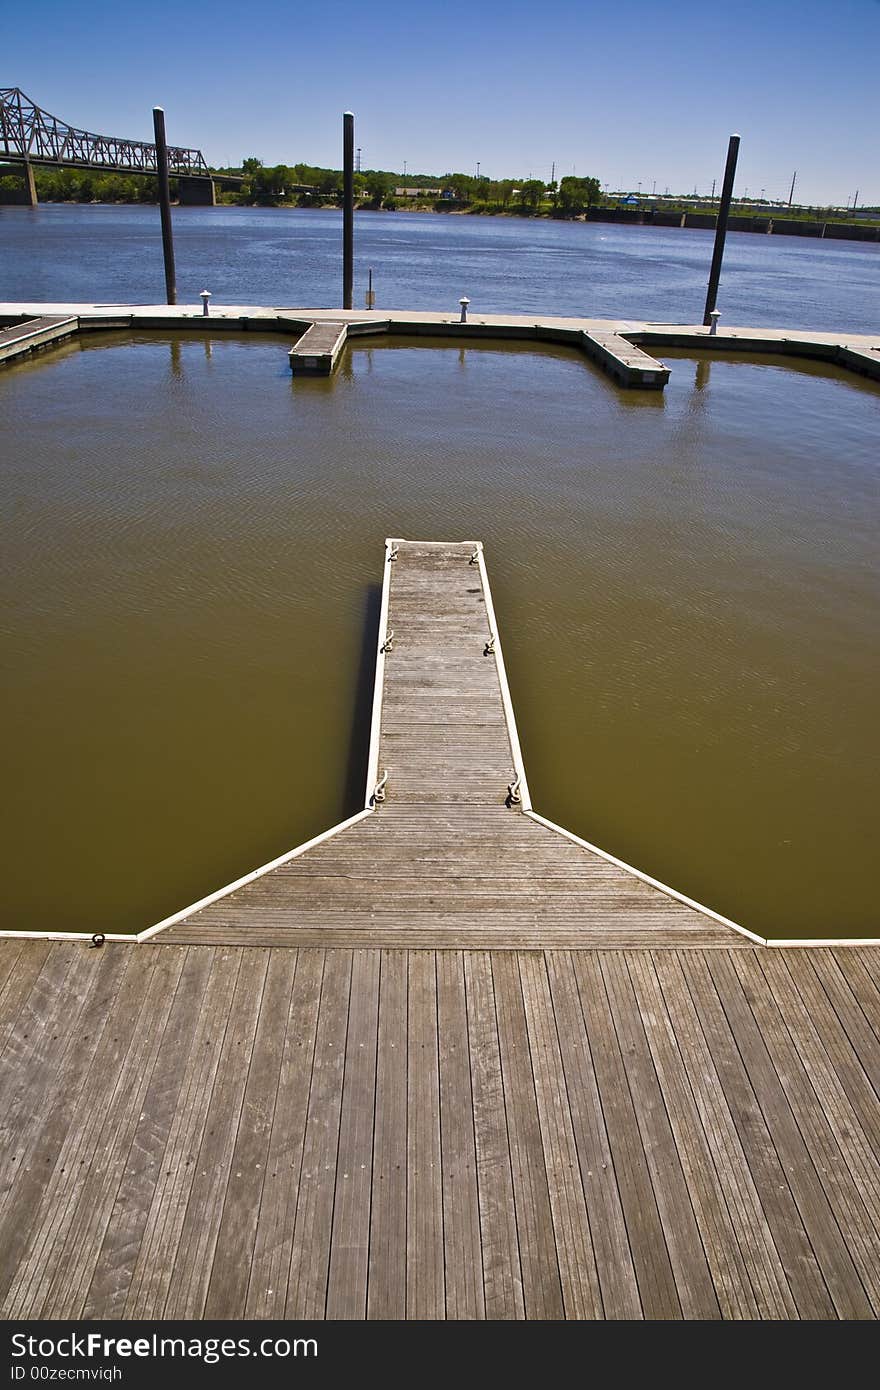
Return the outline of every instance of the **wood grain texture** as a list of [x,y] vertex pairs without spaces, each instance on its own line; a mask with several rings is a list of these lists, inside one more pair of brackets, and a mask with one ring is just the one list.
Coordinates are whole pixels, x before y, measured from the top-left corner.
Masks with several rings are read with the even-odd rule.
[[265,948],[54,943],[40,956],[0,941],[0,1025],[8,1028],[0,1081],[10,1102],[0,1208],[0,1308],[6,1318],[326,1318],[876,1318],[880,1304],[880,1106],[874,1084],[878,1017],[873,990],[880,951],[649,950],[489,951]]

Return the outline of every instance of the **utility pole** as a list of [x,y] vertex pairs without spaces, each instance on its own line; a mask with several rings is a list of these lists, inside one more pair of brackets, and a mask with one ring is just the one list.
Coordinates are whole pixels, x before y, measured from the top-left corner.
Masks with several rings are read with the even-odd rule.
[[354,133],[354,114],[346,111],[343,116],[343,309],[349,310],[353,309],[353,245],[354,201],[353,197]]
[[793,195],[797,176],[797,170],[795,170],[792,177],[788,202],[788,208],[792,206]]
[[171,219],[170,193],[164,109],[156,106],[153,110],[153,117],[163,248],[164,267],[166,287],[166,302],[170,305],[177,304],[176,280]]
[[712,322],[711,315],[715,309],[722,265],[725,241],[740,141],[738,133],[730,136],[720,202],[716,225],[716,232],[705,307],[703,323],[707,326]]

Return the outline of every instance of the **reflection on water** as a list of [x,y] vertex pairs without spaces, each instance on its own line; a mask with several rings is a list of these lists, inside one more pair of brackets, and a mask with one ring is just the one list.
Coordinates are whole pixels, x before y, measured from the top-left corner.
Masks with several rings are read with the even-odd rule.
[[764,935],[877,934],[871,835],[876,754],[876,385],[810,364],[661,354],[674,368],[666,393],[620,391],[573,350],[356,343],[335,379],[290,379],[287,339],[184,335],[168,339],[88,338],[0,376],[0,429],[17,443],[4,467],[1,520],[9,677],[6,688],[7,924],[34,929],[137,930],[323,829],[357,806],[363,772],[376,592],[385,535],[484,539],[533,795],[542,812]]

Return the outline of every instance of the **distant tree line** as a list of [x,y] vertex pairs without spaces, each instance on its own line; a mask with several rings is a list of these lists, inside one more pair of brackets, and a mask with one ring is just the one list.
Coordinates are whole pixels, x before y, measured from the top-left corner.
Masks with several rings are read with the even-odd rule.
[[[517,212],[524,215],[548,214],[564,217],[578,216],[603,200],[599,180],[591,177],[579,178],[572,176],[548,184],[536,179],[518,181],[512,179],[494,180],[452,171],[441,176],[424,174],[404,175],[390,171],[370,170],[354,174],[355,196],[370,208],[412,206],[427,202],[444,211],[465,209],[477,212]],[[308,205],[339,201],[342,196],[343,172],[304,164],[265,166],[257,158],[244,159],[240,170],[219,171],[241,173],[248,180],[240,193],[231,195],[231,200],[245,204],[276,205],[287,203]],[[297,184],[310,186],[312,192],[297,191]],[[406,195],[396,196],[395,189],[406,188]],[[438,200],[436,194],[438,186],[443,192]],[[426,190],[423,197],[413,190]]]
[[[75,169],[34,169],[34,178],[39,202],[48,202],[155,203],[159,197],[156,177],[112,174]],[[0,187],[20,189],[22,181],[21,173],[0,176]],[[171,180],[172,196],[176,193],[176,181]]]

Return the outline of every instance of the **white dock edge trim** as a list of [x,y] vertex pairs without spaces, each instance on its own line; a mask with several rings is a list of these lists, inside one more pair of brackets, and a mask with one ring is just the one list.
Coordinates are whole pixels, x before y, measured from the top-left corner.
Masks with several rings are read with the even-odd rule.
[[386,642],[390,593],[391,555],[394,546],[400,543],[398,538],[385,538],[383,578],[377,638],[376,664],[365,792],[365,810],[374,810],[373,793],[379,778],[378,767],[382,708],[384,688],[385,654],[383,649]]
[[490,636],[494,636],[494,652],[502,703],[516,777],[519,779],[519,790],[522,812],[531,812],[530,795],[503,656],[502,644],[490,588],[485,561],[483,543],[477,542],[476,547]]
[[678,900],[693,909],[732,929],[757,944],[764,946],[769,945],[766,940],[729,919],[634,867],[544,817],[530,808],[526,813],[532,819],[638,878],[649,885]]
[[791,947],[802,948],[808,947],[817,948],[874,947],[880,946],[880,938],[836,938],[796,939],[768,938],[764,943],[767,947],[776,948],[787,948]]
[[313,848],[372,814],[372,810],[364,809],[313,838],[161,921],[131,938],[137,942],[146,941],[158,933],[176,924],[193,913],[213,903]]

